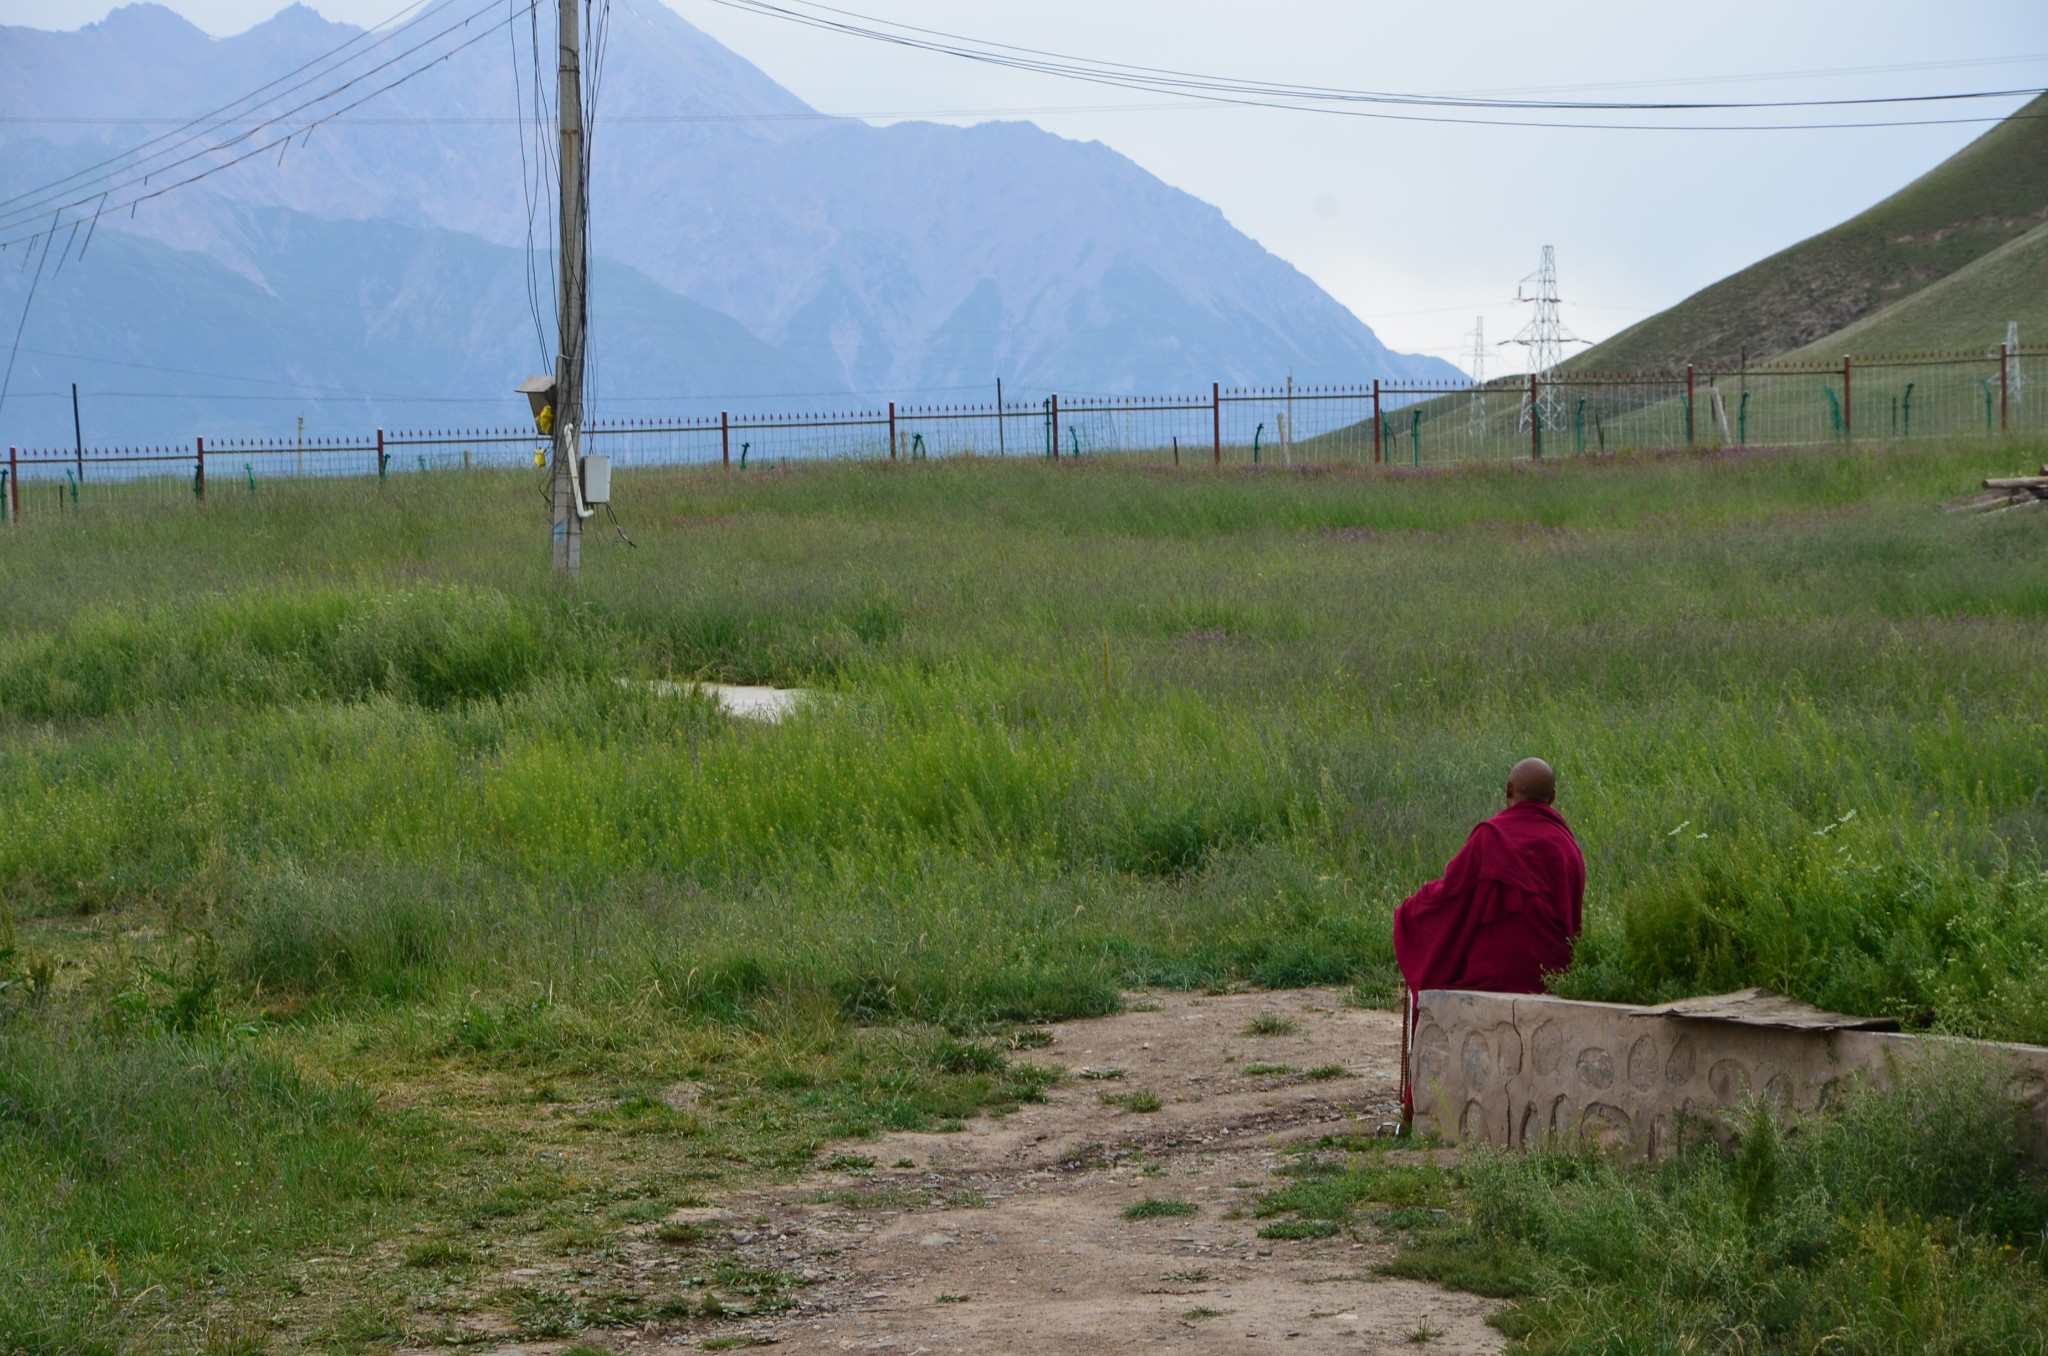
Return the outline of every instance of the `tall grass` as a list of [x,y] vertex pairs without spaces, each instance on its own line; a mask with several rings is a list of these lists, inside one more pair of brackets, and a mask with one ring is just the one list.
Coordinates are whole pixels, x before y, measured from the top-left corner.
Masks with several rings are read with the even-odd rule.
[[[925,1059],[874,1076],[850,1033],[864,1023],[937,1023],[959,1036],[1113,1008],[1128,984],[1392,984],[1388,913],[1492,809],[1503,768],[1523,753],[1549,756],[1592,866],[1588,933],[1566,992],[1637,1001],[1753,983],[1946,1031],[2048,1041],[2048,875],[2043,874],[2048,568],[2036,523],[1945,517],[1936,506],[1983,475],[2041,460],[2039,447],[1660,458],[1433,475],[1203,475],[965,462],[736,476],[646,474],[620,486],[639,550],[592,543],[581,589],[553,588],[524,482],[491,474],[421,478],[402,495],[315,488],[174,514],[29,524],[0,542],[0,887],[19,934],[0,980],[45,994],[7,1009],[0,1032],[35,1056],[150,1084],[142,1052],[202,1039],[175,1015],[103,1049],[134,952],[180,948],[216,1010],[260,1023],[220,1049],[332,1050],[318,1031],[455,1061],[615,1060],[686,1031],[753,1033],[722,1056],[770,1069],[791,1031],[855,1092],[832,1104],[777,1092],[793,1131],[761,1154],[1002,1091],[1000,1079]],[[353,1134],[344,1103],[226,1093],[190,1105],[255,1143]],[[750,725],[630,680],[679,677],[802,684],[821,696],[782,726]],[[38,1180],[71,1153],[51,1121],[2,1103],[0,1119]],[[94,1231],[89,1212],[16,1246],[39,1267]],[[50,960],[77,927],[120,941],[69,979]],[[134,1134],[174,1156],[182,1130],[138,1114]]]
[[[1835,1113],[1788,1135],[1762,1106],[1753,1107],[1736,1150],[1726,1155],[1707,1141],[1654,1168],[1626,1166],[1588,1151],[1541,1150],[1522,1156],[1472,1155],[1462,1169],[1470,1218],[1451,1227],[1427,1223],[1393,1270],[1522,1298],[1503,1324],[1532,1353],[1674,1350],[1774,1352],[2039,1352],[2048,1348],[2048,1179],[2026,1161],[2021,1128],[1995,1072],[1959,1058],[1916,1069],[1889,1092],[1863,1088]],[[1380,1184],[1358,1173],[1342,1179],[1366,1199],[1388,1195]]]
[[[206,518],[140,524],[150,570],[99,550],[90,526],[21,537],[15,553],[65,553],[79,606],[0,642],[1,877],[18,909],[59,914],[213,892],[250,981],[332,995],[420,997],[527,966],[554,973],[574,926],[669,938],[830,994],[915,993],[914,1012],[1056,1015],[1134,977],[1199,982],[1386,975],[1385,910],[1447,857],[1513,755],[1539,749],[1565,768],[1565,806],[1594,858],[1592,929],[1569,992],[1627,999],[1764,981],[1822,1002],[1979,1033],[2045,1040],[2040,709],[2048,580],[2025,527],[1943,518],[1932,504],[1990,462],[1977,452],[1690,459],[1436,477],[1189,477],[948,464],[905,477],[848,468],[742,481],[683,477],[642,491],[648,518],[679,523],[637,553],[596,556],[580,596],[540,588],[487,479],[424,486],[394,522],[387,501],[344,516],[356,535],[224,590],[164,594],[162,580],[213,569]],[[616,679],[694,674],[810,684],[831,695],[782,728],[750,727]],[[444,569],[366,567],[436,493],[445,496]],[[618,936],[603,981],[614,988],[653,965]]]
[[0,1019],[0,1278],[0,1340],[10,1352],[111,1353],[128,1349],[122,1331],[154,1328],[173,1349],[198,1350],[209,1344],[205,1324],[194,1320],[211,1292],[232,1286],[255,1256],[289,1258],[326,1237],[365,1202],[406,1193],[414,1173],[406,1137],[373,1123],[372,1098],[360,1089],[309,1079],[280,1052],[232,1045],[148,1021],[137,1029],[113,1032],[60,1019],[29,1020],[10,1012]]

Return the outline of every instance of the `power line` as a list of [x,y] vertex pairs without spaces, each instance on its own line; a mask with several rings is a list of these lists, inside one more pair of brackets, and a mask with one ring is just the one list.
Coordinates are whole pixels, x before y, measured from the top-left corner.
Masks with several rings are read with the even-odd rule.
[[1214,102],[1390,120],[1588,130],[1729,131],[1794,130],[1989,122],[2003,118],[1902,119],[1848,123],[1732,124],[1569,122],[1448,116],[1384,111],[1391,106],[1455,111],[1668,112],[1733,111],[1910,104],[2032,95],[2044,92],[2044,87],[1812,100],[1742,101],[1652,101],[1522,100],[1415,94],[1262,81],[1086,58],[899,23],[808,0],[708,0],[725,8],[848,36],[1033,73],[1134,90],[1178,94]]
[[[206,113],[185,120],[166,132],[13,198],[0,199],[0,207],[7,207],[30,195],[46,196],[63,191],[63,186],[95,177],[98,171],[118,164],[145,163],[169,152],[157,151],[134,163],[134,159],[150,147],[189,132],[176,143],[187,144],[198,137],[194,129],[207,130],[234,122],[224,116],[280,85],[341,54],[370,35],[390,25],[428,0],[414,0],[381,24],[365,30],[277,78]],[[437,0],[428,10],[377,40],[382,43],[457,0]],[[270,100],[294,91],[310,82],[310,78],[271,96]],[[7,120],[27,122],[55,121],[25,116]],[[165,119],[143,125],[157,125]]]
[[[182,178],[171,184],[109,204],[103,202],[111,194],[139,186],[146,187],[150,179],[207,154],[216,154],[250,137],[249,133],[117,184],[100,194],[90,193],[60,206],[57,211],[75,210],[95,201],[103,203],[95,212],[95,221],[101,212],[135,207],[281,146],[411,80],[488,37],[517,17],[513,16],[496,23],[419,66],[330,113],[310,119],[226,161]],[[264,125],[268,126],[331,98],[369,76],[427,48],[438,39],[467,26],[486,11],[495,8],[499,0],[489,0],[484,8],[410,49],[353,78],[335,90],[299,104]],[[22,208],[0,217],[0,230],[15,229],[26,221]],[[43,232],[34,230],[0,242],[0,249],[37,237]],[[538,0],[524,0],[523,8],[530,9]],[[0,209],[7,209],[7,202],[0,202]]]

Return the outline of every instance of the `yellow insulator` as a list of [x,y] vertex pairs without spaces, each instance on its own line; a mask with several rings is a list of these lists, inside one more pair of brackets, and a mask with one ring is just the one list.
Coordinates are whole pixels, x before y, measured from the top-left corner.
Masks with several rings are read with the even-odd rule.
[[547,447],[536,447],[533,464],[536,469],[545,468],[547,461]]
[[541,409],[535,416],[535,422],[538,429],[543,435],[551,435],[554,418],[554,407],[550,404]]

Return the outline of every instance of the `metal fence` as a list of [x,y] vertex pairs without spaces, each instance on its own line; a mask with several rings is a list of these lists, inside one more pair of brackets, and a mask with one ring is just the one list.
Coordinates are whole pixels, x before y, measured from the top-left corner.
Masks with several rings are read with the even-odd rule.
[[[1568,371],[1474,385],[1375,382],[1349,386],[1280,386],[1154,397],[1060,396],[968,406],[896,405],[842,413],[767,413],[592,423],[583,434],[584,451],[611,455],[616,470],[717,465],[736,469],[821,460],[907,460],[967,456],[1036,457],[1054,460],[1105,458],[1167,466],[1424,466],[1555,457],[1633,449],[1899,440],[2048,432],[2048,393],[2031,390],[2048,348],[2001,348],[1985,353],[1914,354],[1658,373],[1608,374]],[[296,482],[382,483],[394,476],[544,465],[544,441],[527,427],[392,431],[340,439],[196,439],[188,446],[8,450],[0,475],[0,504],[10,522],[116,504],[192,504]]]

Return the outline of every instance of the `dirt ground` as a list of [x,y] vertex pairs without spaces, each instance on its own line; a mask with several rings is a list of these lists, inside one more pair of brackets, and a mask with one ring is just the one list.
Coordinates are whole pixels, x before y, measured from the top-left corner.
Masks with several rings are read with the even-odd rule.
[[[1505,1340],[1483,1322],[1494,1302],[1371,1273],[1390,1248],[1340,1237],[1304,1242],[1260,1239],[1248,1206],[1270,1189],[1285,1145],[1331,1133],[1369,1133],[1397,1110],[1397,1026],[1393,1014],[1347,1008],[1335,990],[1219,996],[1144,994],[1121,1016],[1052,1026],[1052,1044],[1023,1056],[1070,1072],[1044,1102],[949,1133],[907,1133],[846,1147],[849,1169],[677,1215],[752,1267],[795,1273],[807,1282],[782,1314],[590,1334],[581,1339],[623,1351],[775,1344],[792,1352],[1098,1353],[1127,1345],[1180,1352],[1497,1352]],[[650,1230],[624,1243],[636,1282],[656,1288],[691,1264]],[[1126,1221],[1120,1212],[1145,1197],[1194,1203],[1193,1215]],[[1104,1099],[1148,1093],[1160,1104],[1149,1112]],[[561,1342],[496,1347],[538,1356]],[[1253,1035],[1258,1018],[1287,1032]]]

